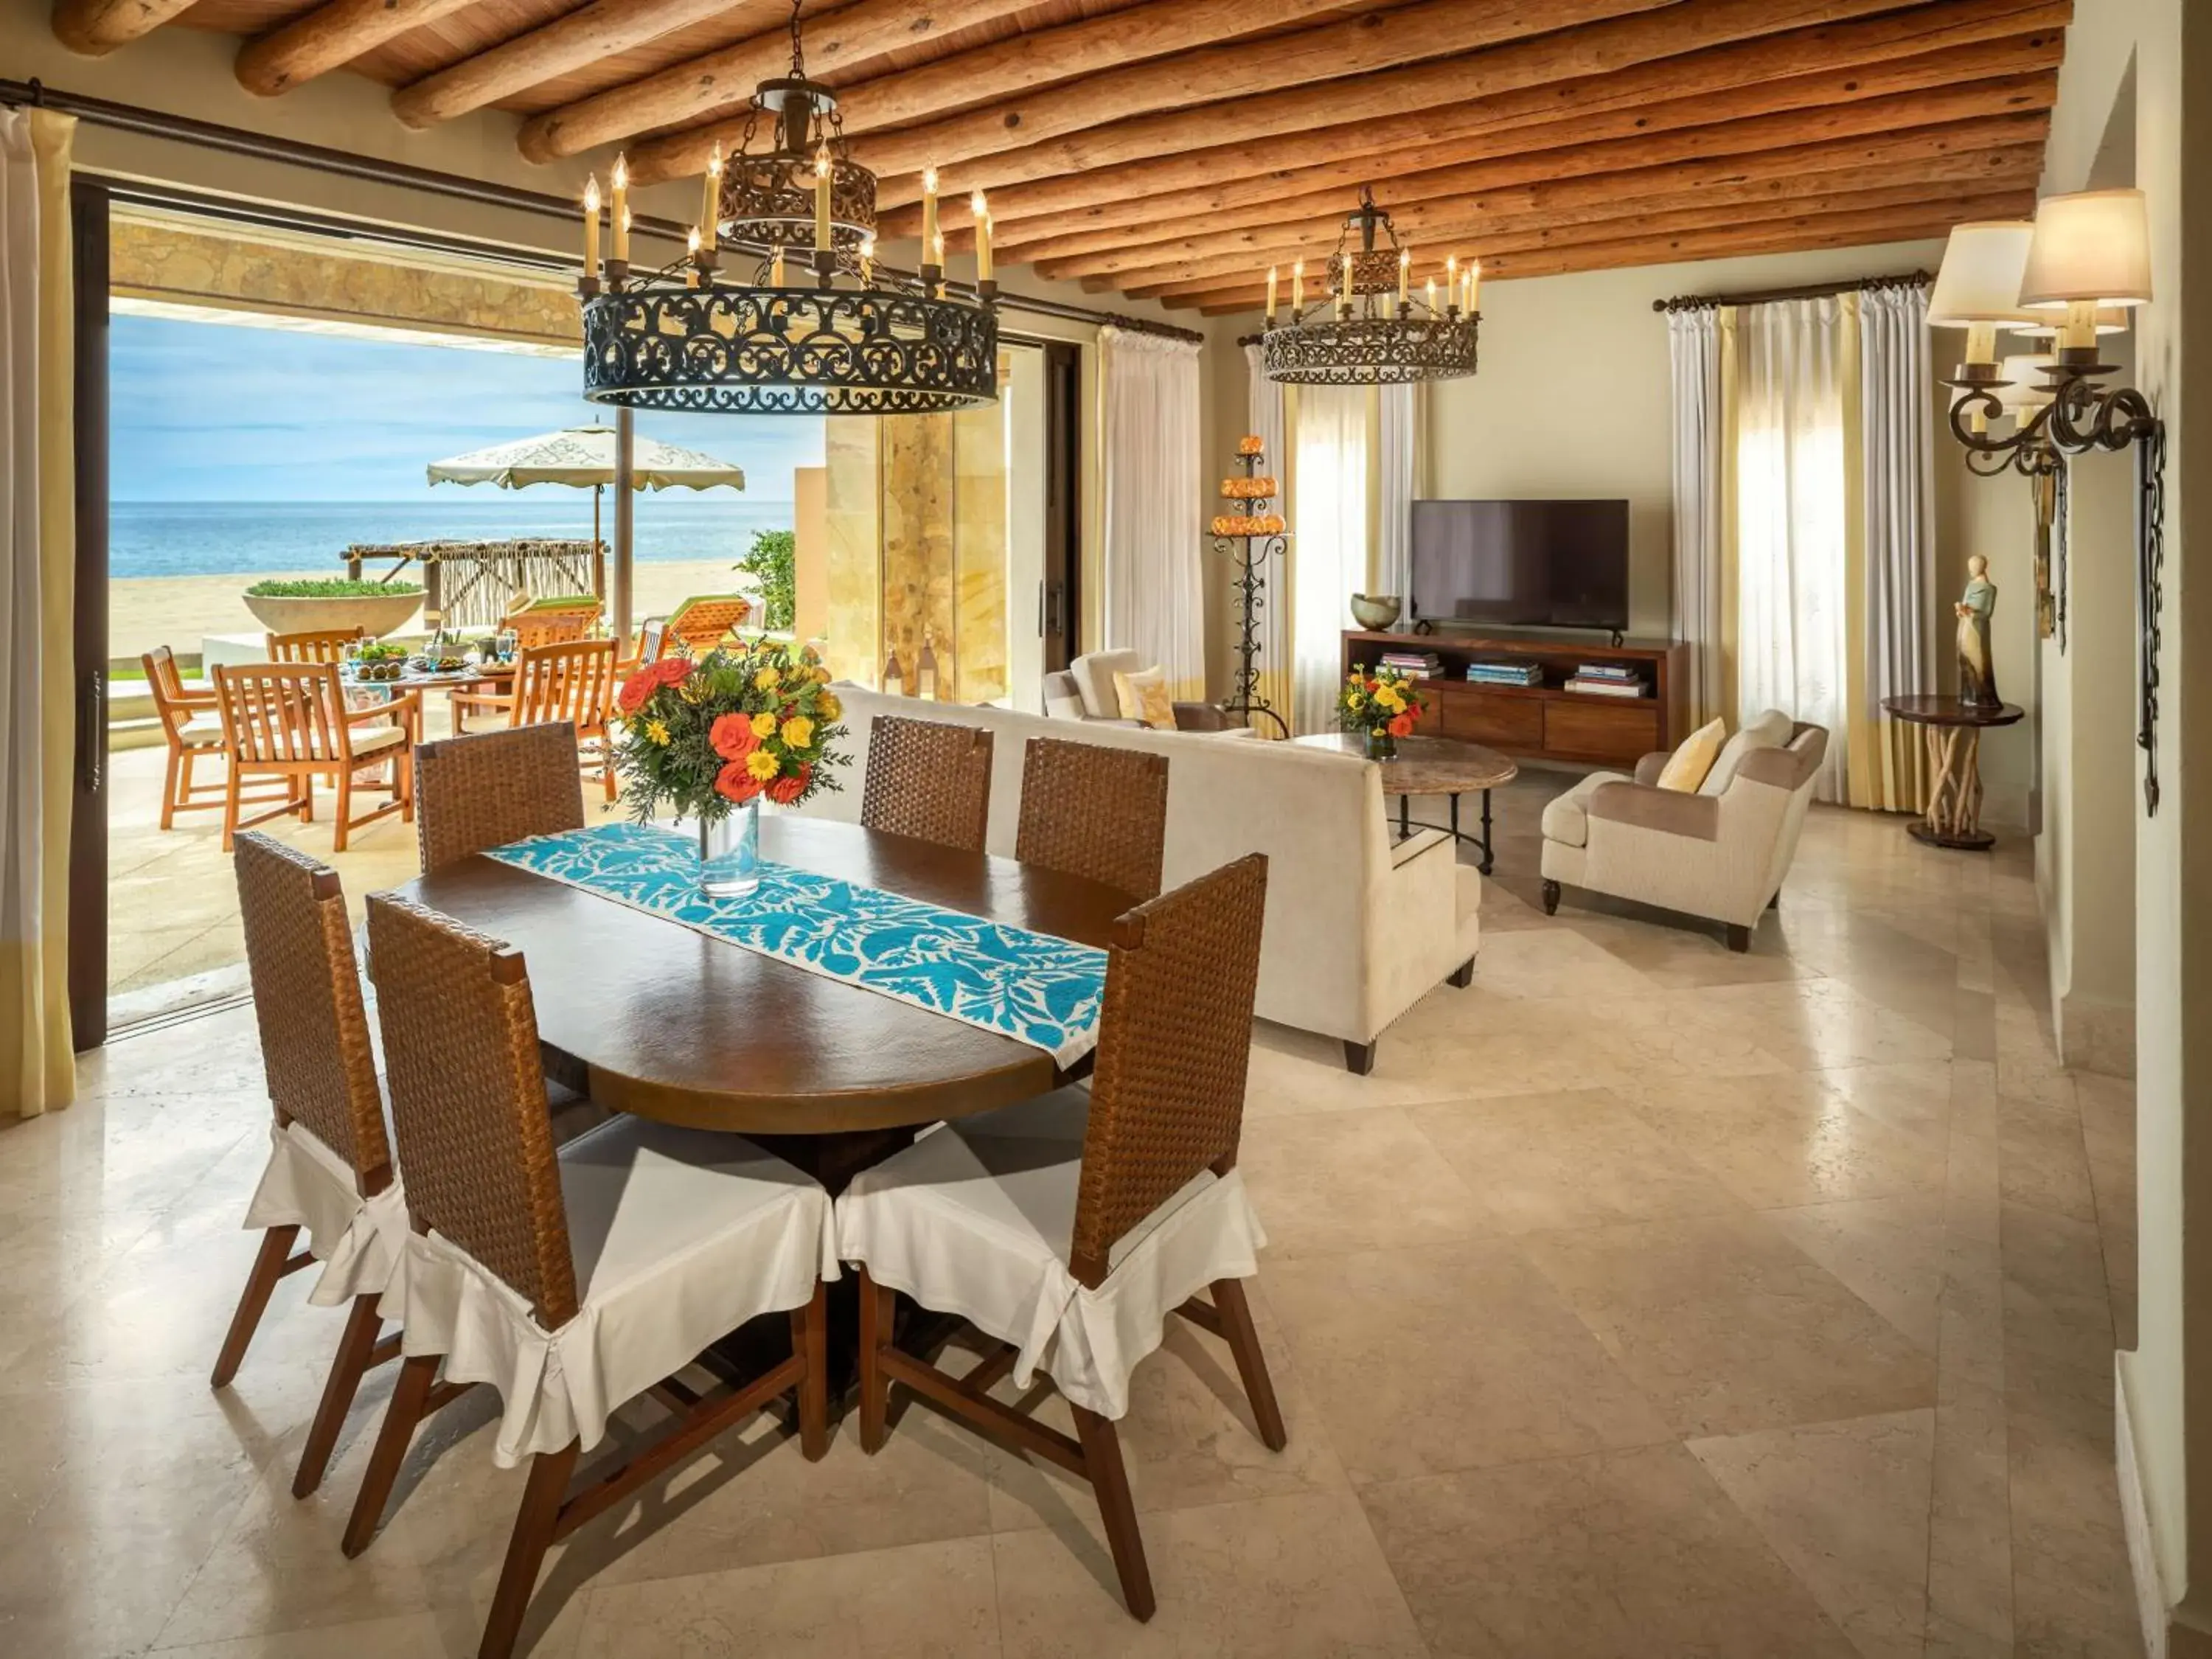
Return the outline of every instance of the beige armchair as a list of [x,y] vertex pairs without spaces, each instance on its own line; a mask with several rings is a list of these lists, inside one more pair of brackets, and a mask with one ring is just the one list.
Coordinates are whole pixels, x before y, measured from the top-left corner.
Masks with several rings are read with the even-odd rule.
[[1543,814],[1540,868],[1544,909],[1555,912],[1563,884],[1721,921],[1731,951],[1747,951],[1751,929],[1776,899],[1792,860],[1827,743],[1827,731],[1770,712],[1731,738],[1699,793],[1656,787],[1667,754],[1650,754],[1638,763],[1633,779],[1613,773],[1594,773],[1547,805]]
[[[1074,659],[1068,670],[1047,673],[1042,688],[1048,717],[1136,728],[1143,723],[1121,717],[1114,677],[1117,673],[1136,673],[1146,665],[1137,652],[1123,650],[1093,653]],[[1177,701],[1174,705],[1177,731],[1214,732],[1237,728],[1218,708],[1209,703]]]

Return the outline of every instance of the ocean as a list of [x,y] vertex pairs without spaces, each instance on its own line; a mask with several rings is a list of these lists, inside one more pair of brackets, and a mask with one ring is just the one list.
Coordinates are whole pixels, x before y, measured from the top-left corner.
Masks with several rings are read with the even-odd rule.
[[[485,539],[550,536],[589,538],[592,502],[587,490],[543,490],[485,499],[356,502],[114,502],[110,507],[110,573],[116,579],[268,572],[345,573],[342,557],[348,545],[435,539]],[[735,563],[758,530],[791,528],[791,502],[646,492],[637,498],[635,525],[635,557],[641,562],[724,560]],[[611,542],[614,504],[611,493],[603,506],[602,533]],[[375,574],[389,566],[370,563],[364,574]]]

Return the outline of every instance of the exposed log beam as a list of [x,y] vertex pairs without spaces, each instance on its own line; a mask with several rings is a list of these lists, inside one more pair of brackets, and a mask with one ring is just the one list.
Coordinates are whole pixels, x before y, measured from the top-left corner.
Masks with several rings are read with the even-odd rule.
[[[1723,228],[1654,234],[1646,234],[1484,258],[1484,283],[1583,271],[1693,261],[1726,257],[1939,239],[1964,217],[2021,217],[2033,211],[2034,191],[2026,188],[1992,196],[1934,200],[1919,206],[1874,208],[1828,216],[1800,216],[1745,222]],[[1245,283],[1167,301],[1171,308],[1198,308],[1208,315],[1255,311],[1264,303],[1264,285]]]
[[237,80],[249,91],[264,96],[276,95],[349,63],[375,47],[410,30],[466,8],[476,0],[331,0],[325,4],[245,45],[234,64]]
[[[855,155],[879,172],[910,171],[945,160],[1019,148],[1133,115],[1240,97],[1482,47],[1554,30],[1625,15],[1670,9],[1676,0],[1557,0],[1540,7],[1518,0],[1421,0],[1393,12],[1370,12],[1272,38],[1262,46],[1199,46],[1257,27],[1252,0],[1159,0],[1135,15],[1152,27],[1140,33],[1127,13],[1039,35],[1096,31],[1098,40],[1083,66],[1054,52],[1022,60],[1026,66],[1048,65],[1064,83],[856,142]],[[967,76],[965,56],[850,89],[848,132],[908,123],[1003,89]],[[727,130],[709,127],[638,145],[633,161],[646,181],[702,171],[712,142],[728,142]],[[906,90],[917,79],[927,94],[918,100]]]
[[[1565,224],[1582,215],[1598,218],[1646,201],[1653,209],[1685,205],[1682,198],[1747,204],[1771,199],[1780,185],[1813,175],[1838,173],[1888,184],[1893,173],[1950,184],[2039,166],[2049,124],[2042,114],[1997,117],[1730,156],[1488,189],[1480,182],[1488,163],[1394,179],[1385,201],[1401,242],[1425,243],[1438,224],[1483,218],[1546,218]],[[1301,210],[1254,223],[1037,264],[1038,273],[1057,280],[1099,278],[1122,288],[1137,273],[1216,274],[1274,258],[1283,248],[1311,246],[1318,239],[1332,247],[1351,204],[1340,194],[1302,199]]]
[[[1490,260],[1492,255],[1641,233],[1706,228],[1752,220],[1957,197],[1981,196],[2033,186],[2041,169],[2040,144],[1912,163],[1899,161],[1862,176],[1841,169],[1784,175],[1726,187],[1644,196],[1631,191],[1565,213],[1542,210],[1486,210],[1481,198],[1435,203],[1419,239],[1407,239],[1419,270],[1441,269],[1446,254]],[[1085,279],[1086,289],[1116,289],[1132,298],[1179,297],[1213,290],[1302,257],[1307,260],[1310,283],[1338,242],[1334,225],[1317,234],[1292,236],[1260,256],[1201,261],[1166,271]],[[1870,179],[1890,200],[1880,203],[1854,199],[1869,194]]]
[[[1311,87],[1282,95],[1302,100],[1296,112],[1273,110],[1268,98],[1204,111],[1205,128],[1148,160],[1099,169],[1059,142],[946,167],[945,228],[965,223],[962,198],[977,185],[991,189],[994,213],[1016,218],[1109,200],[1224,185],[1224,181],[1338,160],[1351,153],[1384,155],[1450,137],[1490,135],[1496,148],[1474,154],[1508,154],[1528,144],[1512,132],[1549,123],[1566,127],[1565,142],[1580,142],[1642,131],[1651,106],[1705,100],[1711,120],[1761,112],[1741,91],[1802,76],[1838,88],[1831,97],[1850,97],[1845,84],[1885,63],[2031,32],[2062,30],[2072,11],[2071,0],[1960,0],[1844,23],[1797,29],[1747,42],[1708,44],[1708,31],[1721,15],[1701,10],[1676,24],[1670,41],[1680,54],[1612,70],[1474,98],[1452,72],[1437,83],[1434,64],[1367,77],[1359,86],[1386,85],[1403,103],[1382,117],[1364,117]],[[884,179],[878,200],[888,210],[919,199],[918,174]],[[1661,19],[1633,19],[1583,30],[1585,35],[1650,25]],[[1546,45],[1540,40],[1484,55],[1492,59]],[[884,234],[912,234],[901,215],[886,222]],[[1269,135],[1284,118],[1305,123],[1294,133]]]
[[145,35],[187,8],[194,0],[57,0],[51,16],[54,34],[68,50],[85,55],[102,55]]
[[[518,133],[518,144],[526,159],[546,162],[658,128],[697,119],[750,100],[759,81],[789,71],[788,31],[780,27],[698,58],[529,118]],[[859,3],[812,19],[805,38],[808,72],[818,77],[1018,11],[1028,0],[944,0],[925,9],[907,0],[860,0]],[[701,144],[701,161],[690,171],[703,171],[706,144]]]
[[[1913,130],[1959,127],[1953,138],[2013,129],[1977,124],[2016,118],[2036,124],[2056,100],[2056,71],[1812,111],[1796,111],[1675,132],[1462,162],[1445,147],[1404,156],[1405,166],[1378,185],[1384,207],[1444,193],[1470,193],[1529,185],[1556,185],[1644,169],[1700,167],[1717,171],[1757,166],[1765,153],[1832,144],[1843,154],[1857,140],[1877,139]],[[1027,240],[1001,233],[996,241],[1004,262],[1039,264],[1237,234],[1249,221],[1277,223],[1345,210],[1358,184],[1374,182],[1371,163],[1366,173],[1328,176],[1321,188],[1267,192],[1253,180],[1240,213],[1231,220],[1163,202],[1158,217],[1142,224],[1085,229]],[[1042,228],[1056,221],[1018,222]],[[1194,223],[1224,228],[1191,231]]]
[[[392,93],[392,107],[402,123],[418,130],[449,120],[696,21],[733,10],[730,0],[593,0],[581,9],[463,60]],[[782,9],[762,5],[763,27]]]

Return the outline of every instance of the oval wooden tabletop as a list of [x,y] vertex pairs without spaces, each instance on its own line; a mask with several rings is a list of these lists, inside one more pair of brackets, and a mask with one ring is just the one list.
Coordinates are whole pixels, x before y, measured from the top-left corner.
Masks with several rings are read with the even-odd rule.
[[1894,717],[1911,723],[1948,726],[1999,726],[2015,723],[2025,716],[2021,706],[2005,704],[1996,706],[1967,703],[1959,697],[1937,694],[1906,694],[1883,697],[1881,706]]
[[[471,856],[397,890],[521,950],[526,961],[542,1042],[586,1067],[592,1098],[612,1108],[684,1126],[763,1134],[820,1134],[917,1124],[992,1109],[1044,1093],[1064,1081],[1049,1054],[1030,1044],[805,969],[589,892],[482,856]],[[1113,888],[1061,873],[817,818],[777,813],[762,822],[763,858],[1078,942],[1104,946],[1113,922],[1133,902]]]

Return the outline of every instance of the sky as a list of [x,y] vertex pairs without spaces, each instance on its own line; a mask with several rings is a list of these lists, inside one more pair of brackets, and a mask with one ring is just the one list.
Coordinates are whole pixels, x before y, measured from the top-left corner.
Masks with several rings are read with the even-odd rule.
[[[111,325],[112,489],[117,501],[433,501],[485,492],[426,483],[428,463],[507,440],[613,417],[582,399],[580,361],[117,313]],[[793,468],[823,464],[822,422],[818,418],[640,413],[638,431],[738,464],[746,472],[748,501],[789,500]]]

